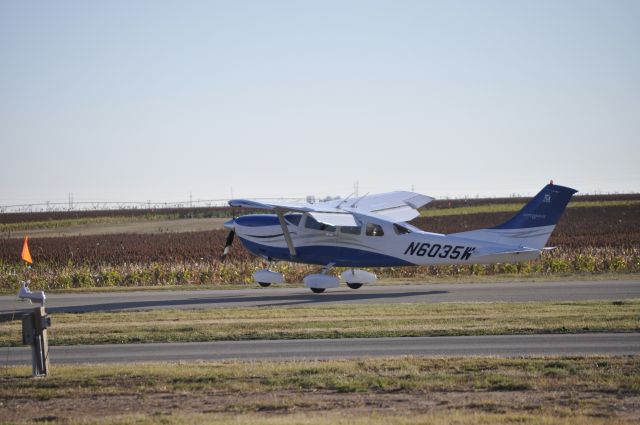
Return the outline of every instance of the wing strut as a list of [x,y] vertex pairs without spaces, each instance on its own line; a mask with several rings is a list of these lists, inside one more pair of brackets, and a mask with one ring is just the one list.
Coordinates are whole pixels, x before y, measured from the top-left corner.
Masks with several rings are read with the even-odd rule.
[[279,208],[276,208],[275,211],[278,217],[281,226],[283,231],[284,237],[286,241],[291,257],[296,257],[296,251],[291,238],[286,222],[285,222],[283,210]]

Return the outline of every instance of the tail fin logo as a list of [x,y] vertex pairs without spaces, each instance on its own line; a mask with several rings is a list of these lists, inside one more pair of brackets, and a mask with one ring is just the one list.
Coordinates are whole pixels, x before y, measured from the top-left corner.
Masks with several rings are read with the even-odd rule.
[[532,220],[541,219],[545,219],[547,215],[543,214],[528,213],[524,213],[523,216],[526,217],[530,218]]
[[551,195],[549,194],[545,194],[543,200],[544,203],[551,203]]

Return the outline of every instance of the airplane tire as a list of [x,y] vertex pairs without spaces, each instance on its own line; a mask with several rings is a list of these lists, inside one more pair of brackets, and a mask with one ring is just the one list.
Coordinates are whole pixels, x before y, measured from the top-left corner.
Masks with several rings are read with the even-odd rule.
[[325,290],[325,288],[312,288],[314,287],[310,288],[313,293],[323,293]]
[[348,283],[347,281],[347,286],[352,289],[357,289],[361,288],[363,284],[361,283]]
[[258,282],[258,284],[262,287],[267,287],[271,285],[271,283],[267,282]]

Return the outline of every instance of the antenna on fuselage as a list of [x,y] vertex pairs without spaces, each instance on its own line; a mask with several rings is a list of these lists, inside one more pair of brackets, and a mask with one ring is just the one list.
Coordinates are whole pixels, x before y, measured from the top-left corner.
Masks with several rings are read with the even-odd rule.
[[356,205],[370,193],[371,192],[367,192],[367,193],[355,201],[351,206],[351,208],[356,208]]
[[344,203],[354,194],[352,193],[349,195],[336,206],[336,209],[339,209],[343,203]]

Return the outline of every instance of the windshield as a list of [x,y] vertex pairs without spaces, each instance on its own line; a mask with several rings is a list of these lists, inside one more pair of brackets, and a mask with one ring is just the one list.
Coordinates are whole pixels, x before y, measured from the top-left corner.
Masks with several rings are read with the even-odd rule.
[[307,215],[306,221],[305,223],[305,227],[309,229],[325,231],[333,232],[337,229],[335,228],[337,227],[318,222],[315,218],[314,219],[311,215]]
[[401,225],[394,223],[393,227],[396,234],[400,235],[405,234],[411,233],[411,230]]
[[298,226],[301,218],[302,216],[302,214],[298,213],[291,213],[293,214],[288,214],[284,215],[285,220],[291,224]]

